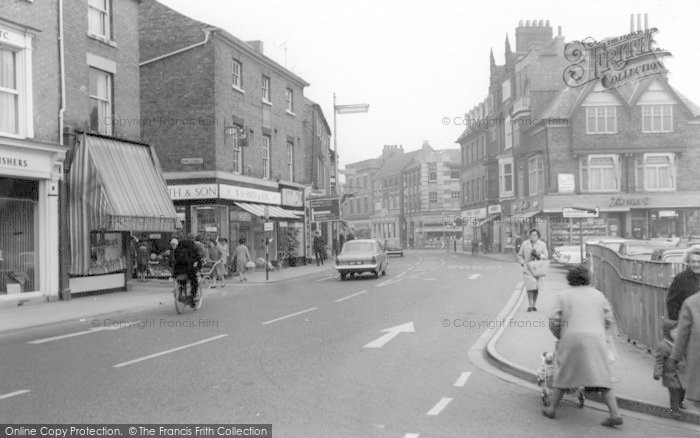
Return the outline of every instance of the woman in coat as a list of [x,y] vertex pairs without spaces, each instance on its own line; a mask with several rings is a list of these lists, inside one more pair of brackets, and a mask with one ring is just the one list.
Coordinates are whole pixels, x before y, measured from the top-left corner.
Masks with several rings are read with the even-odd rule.
[[570,269],[567,275],[567,281],[570,287],[559,292],[550,320],[550,326],[554,334],[560,338],[556,350],[556,372],[553,384],[552,402],[549,408],[543,410],[543,415],[554,419],[557,407],[566,388],[584,387],[601,391],[611,414],[601,425],[610,427],[623,424],[612,388],[612,379],[608,357],[608,348],[606,340],[606,330],[612,326],[613,319],[610,305],[602,293],[590,285],[590,273],[582,264]]
[[536,304],[538,296],[538,292],[543,289],[543,277],[535,278],[528,268],[527,263],[536,260],[548,260],[549,256],[545,243],[540,240],[540,232],[536,228],[529,231],[529,240],[522,243],[518,256],[518,260],[523,269],[523,275],[528,297],[528,301],[529,305],[527,311],[537,311]]
[[700,246],[692,246],[685,255],[684,262],[688,265],[687,269],[675,276],[668,290],[667,297],[667,318],[673,320],[678,320],[678,316],[681,306],[686,299],[700,289]]
[[700,293],[696,293],[684,301],[679,314],[677,333],[672,353],[671,354],[672,363],[677,367],[678,362],[685,358],[686,367],[685,376],[687,380],[686,392],[685,395],[687,399],[693,401],[696,406],[700,407]]

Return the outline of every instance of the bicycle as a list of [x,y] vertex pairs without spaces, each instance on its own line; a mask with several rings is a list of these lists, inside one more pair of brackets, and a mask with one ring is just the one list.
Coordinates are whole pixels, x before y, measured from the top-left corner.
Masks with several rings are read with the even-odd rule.
[[199,292],[196,297],[192,293],[192,284],[189,280],[188,274],[178,274],[175,279],[174,292],[174,301],[176,312],[181,315],[184,311],[186,306],[192,307],[195,311],[200,309],[203,301],[203,291],[201,287],[201,275],[198,271],[197,275],[198,277],[198,283],[200,283]]

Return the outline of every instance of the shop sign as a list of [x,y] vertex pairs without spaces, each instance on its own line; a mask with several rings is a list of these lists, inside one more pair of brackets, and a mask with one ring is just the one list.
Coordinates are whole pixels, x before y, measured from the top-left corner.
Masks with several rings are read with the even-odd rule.
[[674,210],[660,210],[659,213],[659,218],[664,217],[676,217],[676,211]]
[[288,222],[284,221],[279,221],[281,222],[278,222],[279,227],[284,228],[288,227]]
[[495,204],[497,205],[489,205],[488,208],[488,215],[501,213],[501,205],[499,204]]
[[309,205],[311,213],[311,222],[324,221],[330,221],[339,220],[339,198],[322,198],[320,199],[313,199],[309,201]]
[[609,207],[626,207],[643,206],[647,206],[651,202],[652,198],[648,197],[625,198],[621,197],[610,197]]
[[264,231],[273,231],[274,227],[273,226],[273,222],[265,222],[264,225]]
[[229,217],[231,221],[244,222],[250,222],[252,221],[252,217],[250,213],[246,212],[234,211],[230,211]]
[[573,174],[558,174],[558,193],[573,193],[575,190],[575,180]]
[[43,177],[50,177],[52,168],[51,157],[32,151],[23,151],[0,149],[0,173],[4,173],[3,170],[14,175],[25,175],[30,176],[39,174]]
[[238,201],[243,201],[267,204],[281,205],[281,194],[278,192],[274,192],[250,188],[241,187],[224,184],[219,184],[220,199],[224,199]]
[[466,218],[468,219],[473,218],[478,219],[482,219],[486,218],[487,214],[487,210],[486,206],[481,208],[474,209],[468,210],[466,210],[462,212],[462,218]]
[[0,42],[4,42],[14,46],[24,47],[27,45],[25,37],[22,34],[0,27]]
[[582,208],[570,207],[562,208],[562,216],[565,218],[595,218],[599,217],[599,208]]
[[285,188],[281,188],[281,204],[284,206],[299,207],[303,207],[303,197],[301,191]]
[[194,157],[192,158],[183,158],[180,160],[181,164],[185,165],[192,164],[203,164],[203,158],[201,157]]
[[171,199],[174,200],[203,199],[214,199],[218,198],[218,188],[216,184],[195,184],[193,185],[178,185],[168,186],[168,191]]

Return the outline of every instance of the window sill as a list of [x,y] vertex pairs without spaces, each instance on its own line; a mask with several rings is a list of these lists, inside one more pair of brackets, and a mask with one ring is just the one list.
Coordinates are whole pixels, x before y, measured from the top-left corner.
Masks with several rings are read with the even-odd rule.
[[294,112],[287,110],[286,109],[286,113],[291,116],[296,117],[296,114]]
[[675,132],[673,131],[646,131],[642,130],[642,133],[645,134],[671,134]]
[[16,139],[25,139],[29,137],[27,137],[23,135],[9,132],[4,132],[0,131],[0,137],[4,137]]
[[232,89],[240,93],[245,94],[245,90],[242,89],[234,85],[232,85]]
[[272,102],[264,99],[261,99],[262,103],[269,106],[272,106]]
[[95,40],[114,48],[117,48],[117,43],[114,41],[110,39],[105,38],[105,37],[88,32],[87,33],[88,38]]

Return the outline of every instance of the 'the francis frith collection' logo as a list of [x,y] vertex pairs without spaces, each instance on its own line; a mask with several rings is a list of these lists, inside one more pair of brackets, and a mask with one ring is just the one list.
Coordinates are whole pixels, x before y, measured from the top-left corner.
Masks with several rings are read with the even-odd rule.
[[589,37],[581,41],[572,41],[565,46],[564,55],[567,61],[573,62],[565,69],[563,77],[565,83],[571,87],[577,87],[599,79],[604,88],[610,89],[648,76],[667,72],[662,61],[663,56],[671,56],[670,52],[654,47],[655,42],[653,38],[658,29],[652,28],[634,32],[615,38],[597,41]]

